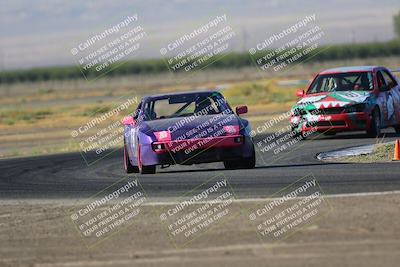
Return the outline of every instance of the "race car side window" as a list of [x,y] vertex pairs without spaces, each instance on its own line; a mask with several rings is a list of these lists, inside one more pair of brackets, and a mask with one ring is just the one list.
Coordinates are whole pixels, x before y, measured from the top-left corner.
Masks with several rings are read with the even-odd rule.
[[391,89],[397,85],[397,83],[395,79],[393,79],[393,78],[388,72],[384,70],[383,72],[382,70],[383,78],[385,79],[386,83],[387,84],[389,89]]
[[386,83],[385,79],[384,79],[381,71],[378,71],[377,74],[378,89],[382,91],[384,91],[386,87]]
[[135,111],[133,114],[133,118],[136,120],[138,119],[142,104],[142,102],[140,102]]

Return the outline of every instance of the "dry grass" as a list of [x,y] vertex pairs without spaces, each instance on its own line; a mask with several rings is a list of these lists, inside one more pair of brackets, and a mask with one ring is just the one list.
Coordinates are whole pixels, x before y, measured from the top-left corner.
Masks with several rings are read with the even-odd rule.
[[376,144],[374,148],[372,153],[370,154],[355,156],[347,157],[343,158],[344,161],[349,162],[363,163],[382,162],[387,162],[392,161],[394,153],[394,145],[392,144]]
[[77,147],[71,140],[70,131],[88,121],[92,113],[99,109],[107,110],[114,106],[127,96],[131,97],[135,95],[139,97],[146,94],[182,91],[205,88],[225,88],[222,92],[227,98],[232,107],[245,104],[249,106],[249,113],[245,116],[256,126],[268,120],[274,114],[285,112],[297,101],[294,92],[299,88],[278,86],[278,81],[288,79],[310,79],[312,75],[322,69],[346,65],[384,65],[390,67],[397,67],[398,58],[380,58],[334,62],[336,61],[314,64],[299,64],[287,71],[278,73],[270,72],[261,72],[253,67],[237,70],[207,70],[186,75],[159,74],[155,75],[136,75],[114,78],[105,78],[94,81],[79,80],[65,81],[53,81],[34,83],[24,83],[9,85],[0,85],[0,158],[12,155],[27,155],[58,152],[59,151],[76,151]]

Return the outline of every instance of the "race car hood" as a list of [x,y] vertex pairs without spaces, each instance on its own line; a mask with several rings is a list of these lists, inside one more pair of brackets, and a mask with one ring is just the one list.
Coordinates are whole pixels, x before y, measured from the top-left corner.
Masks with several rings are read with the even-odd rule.
[[151,132],[170,131],[172,140],[180,139],[199,138],[215,136],[219,136],[221,131],[223,131],[224,126],[239,126],[239,121],[236,115],[232,114],[224,115],[226,114],[218,114],[214,115],[192,116],[185,117],[161,119],[143,122],[143,126],[141,128],[142,132]]
[[297,103],[293,108],[301,108],[309,110],[331,108],[348,106],[356,104],[366,103],[370,98],[372,92],[366,91],[343,91],[339,92],[323,93],[320,94],[306,95],[299,101]]

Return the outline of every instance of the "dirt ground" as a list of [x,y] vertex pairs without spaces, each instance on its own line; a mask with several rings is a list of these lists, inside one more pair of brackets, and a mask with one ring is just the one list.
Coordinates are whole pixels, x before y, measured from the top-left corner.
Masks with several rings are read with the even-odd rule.
[[162,204],[141,206],[141,216],[136,217],[132,224],[107,239],[101,241],[92,247],[88,248],[73,225],[70,215],[71,203],[46,204],[29,201],[3,202],[0,208],[0,266],[192,266],[345,266],[397,266],[400,259],[400,193],[393,194],[345,197],[336,197],[324,198],[330,205],[330,210],[318,219],[306,224],[287,237],[275,240],[264,240],[257,234],[255,225],[249,222],[247,210],[264,205],[264,202],[252,201],[233,202],[231,208],[238,216],[209,230],[188,244],[176,247],[167,234],[167,230],[160,221],[160,213],[168,207]]

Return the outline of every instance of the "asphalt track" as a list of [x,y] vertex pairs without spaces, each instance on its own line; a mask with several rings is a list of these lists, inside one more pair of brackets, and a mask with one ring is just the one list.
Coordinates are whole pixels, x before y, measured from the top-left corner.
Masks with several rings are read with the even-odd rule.
[[[312,174],[318,181],[325,194],[336,194],[400,190],[400,164],[395,162],[367,164],[333,163],[321,162],[315,158],[318,152],[334,150],[353,146],[376,143],[376,138],[367,138],[361,134],[342,134],[334,137],[321,136],[312,140],[301,141],[289,150],[278,154],[257,152],[257,165],[255,169],[249,170],[224,170],[222,163],[187,166],[175,166],[165,169],[159,169],[156,175],[139,175],[138,178],[147,194],[152,199],[172,199],[177,198],[200,184],[217,175],[222,173],[228,178],[237,198],[251,198],[268,197],[305,175]],[[117,150],[101,160],[89,166],[85,162],[79,153],[73,153],[0,160],[0,199],[18,200],[31,199],[45,200],[66,199],[73,200],[90,197],[125,176],[122,163],[122,150]],[[384,138],[385,142],[395,140],[396,135],[388,133]],[[259,136],[256,141],[266,137]]]

